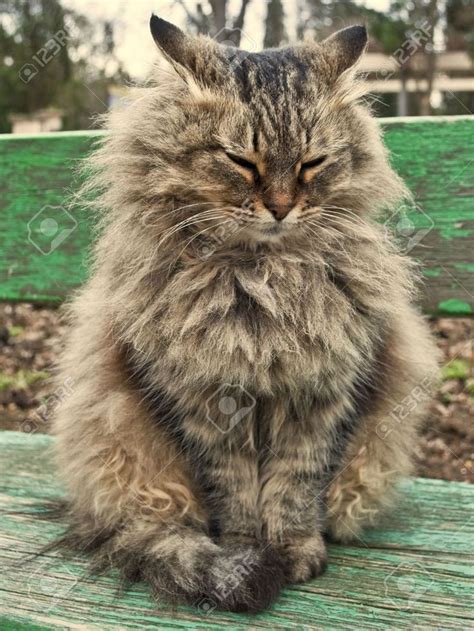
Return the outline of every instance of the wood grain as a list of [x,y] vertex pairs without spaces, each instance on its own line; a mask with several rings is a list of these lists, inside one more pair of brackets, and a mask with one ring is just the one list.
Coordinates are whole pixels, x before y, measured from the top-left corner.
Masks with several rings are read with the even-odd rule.
[[216,629],[230,628],[234,630],[253,629],[468,629],[474,627],[473,595],[474,487],[466,484],[419,479],[408,481],[400,489],[400,505],[383,526],[366,534],[355,546],[330,545],[329,568],[324,576],[306,584],[286,590],[270,611],[254,616],[221,613],[182,607],[174,609],[164,605],[154,606],[144,586],[135,587],[125,594],[117,595],[114,576],[106,576],[95,579],[84,577],[85,561],[79,558],[67,559],[51,554],[26,562],[25,557],[56,536],[60,530],[57,525],[36,520],[33,515],[42,500],[61,496],[61,490],[55,481],[50,450],[53,440],[46,436],[2,431],[0,438],[1,483],[0,492],[0,508],[10,513],[2,516],[0,530],[0,559],[3,569],[0,578],[0,629]]
[[[73,207],[70,218],[62,209],[66,196],[78,186],[74,172],[81,160],[91,149],[101,132],[69,132],[25,137],[0,135],[0,300],[28,300],[59,302],[87,277],[87,254],[90,246],[93,219]],[[408,250],[416,243],[411,253],[423,262],[424,268],[423,306],[428,313],[464,315],[473,313],[474,265],[472,238],[474,231],[474,142],[474,116],[463,117],[396,119],[381,119],[395,168],[406,180],[414,194],[416,206],[408,209],[408,216],[413,225],[400,224],[401,213],[393,213],[386,224],[396,231],[402,248]],[[60,228],[55,236],[60,236],[72,226],[70,234],[49,254],[44,254],[32,244],[36,241],[42,251],[50,249],[52,238],[41,238],[40,223],[47,216],[55,220]]]

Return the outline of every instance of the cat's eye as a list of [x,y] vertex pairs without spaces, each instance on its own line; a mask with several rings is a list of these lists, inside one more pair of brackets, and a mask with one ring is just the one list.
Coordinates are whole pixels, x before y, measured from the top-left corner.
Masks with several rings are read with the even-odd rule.
[[326,161],[327,157],[326,155],[323,155],[310,161],[305,162],[301,164],[301,169],[302,171],[309,170],[313,168],[315,168],[321,165]]
[[226,151],[225,153],[230,160],[241,167],[253,172],[254,174],[258,174],[257,165],[233,153]]

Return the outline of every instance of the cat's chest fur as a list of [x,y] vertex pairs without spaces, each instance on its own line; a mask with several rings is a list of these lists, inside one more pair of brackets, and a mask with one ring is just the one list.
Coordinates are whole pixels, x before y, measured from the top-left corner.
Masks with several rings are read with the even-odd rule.
[[303,384],[316,384],[337,374],[352,373],[361,357],[370,352],[373,335],[367,320],[347,294],[332,283],[324,268],[295,261],[283,265],[267,260],[258,265],[215,268],[191,268],[176,276],[162,293],[155,319],[159,329],[160,343],[158,352],[162,366],[190,385],[225,382],[244,385],[256,391],[270,392],[278,388],[299,387]]

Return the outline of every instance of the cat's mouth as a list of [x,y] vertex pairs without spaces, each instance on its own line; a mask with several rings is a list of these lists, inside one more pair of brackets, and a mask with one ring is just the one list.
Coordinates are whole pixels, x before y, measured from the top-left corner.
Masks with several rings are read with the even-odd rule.
[[266,225],[265,225],[260,228],[263,233],[269,235],[276,235],[280,234],[284,231],[286,230],[286,226],[284,226],[280,223],[274,223]]
[[285,235],[290,233],[293,228],[295,227],[293,223],[279,222],[270,222],[260,223],[256,225],[256,229],[259,239],[264,240],[274,240],[279,238]]

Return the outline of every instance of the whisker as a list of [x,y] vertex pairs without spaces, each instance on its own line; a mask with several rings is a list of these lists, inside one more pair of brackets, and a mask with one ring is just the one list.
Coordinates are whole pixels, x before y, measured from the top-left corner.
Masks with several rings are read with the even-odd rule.
[[221,212],[228,207],[223,207],[216,209],[209,209],[200,213],[191,216],[187,218],[165,231],[157,245],[162,245],[165,241],[181,230],[204,221],[208,221],[214,219],[218,219],[223,218]]
[[360,216],[350,209],[342,207],[331,205],[322,205],[321,208],[324,212],[336,214],[341,216],[341,213],[334,213],[334,210],[339,210],[344,212],[344,216],[349,216],[360,222],[366,223]]
[[173,214],[184,210],[190,208],[198,206],[204,206],[210,204],[219,204],[222,202],[201,201],[203,202],[198,202],[191,204],[184,205],[167,212],[161,215],[158,215],[156,223],[151,223],[147,222],[147,225],[155,225],[161,220]]
[[232,223],[233,220],[229,219],[219,223],[214,226],[210,226],[197,233],[186,242],[183,249],[179,253],[175,260],[170,265],[168,271],[168,276],[171,271],[171,267],[173,267],[181,257],[190,244],[197,238],[206,232],[214,228],[216,229],[222,226],[227,224]]

